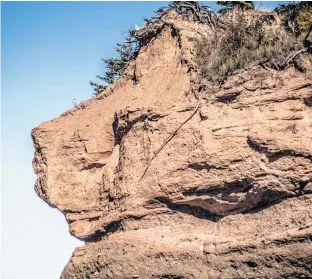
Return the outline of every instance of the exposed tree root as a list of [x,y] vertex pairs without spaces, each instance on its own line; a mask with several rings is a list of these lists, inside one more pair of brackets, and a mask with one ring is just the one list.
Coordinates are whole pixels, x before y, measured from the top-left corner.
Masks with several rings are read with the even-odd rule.
[[188,122],[196,113],[199,107],[200,99],[198,99],[196,106],[191,115],[175,130],[164,142],[160,147],[154,154],[147,165],[140,179],[139,178],[139,182],[142,180],[150,166],[152,162],[155,158],[160,152],[172,139],[178,132],[182,126]]

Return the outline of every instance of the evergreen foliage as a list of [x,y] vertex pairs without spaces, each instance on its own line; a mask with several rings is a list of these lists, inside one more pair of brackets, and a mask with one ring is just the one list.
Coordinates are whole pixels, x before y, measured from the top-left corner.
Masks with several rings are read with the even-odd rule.
[[[117,58],[101,59],[104,63],[107,70],[104,74],[104,76],[97,75],[96,78],[101,81],[103,81],[107,84],[113,84],[117,80],[121,78],[129,62],[135,59],[137,52],[136,41],[133,37],[129,31],[129,34],[122,43],[117,43],[115,49],[117,53]],[[96,95],[103,91],[107,86],[90,81],[90,85],[93,86],[95,96]]]

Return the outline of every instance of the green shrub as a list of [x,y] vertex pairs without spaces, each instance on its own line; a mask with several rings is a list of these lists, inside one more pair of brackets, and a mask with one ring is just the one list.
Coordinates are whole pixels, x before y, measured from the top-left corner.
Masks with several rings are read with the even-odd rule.
[[275,10],[279,15],[287,31],[290,32],[296,36],[299,36],[302,32],[306,32],[309,27],[312,23],[312,2],[308,1],[298,1],[294,2],[290,2],[286,4],[280,4]]
[[299,13],[298,19],[298,23],[300,32],[307,32],[307,31],[312,24],[312,6],[309,6],[305,8]]

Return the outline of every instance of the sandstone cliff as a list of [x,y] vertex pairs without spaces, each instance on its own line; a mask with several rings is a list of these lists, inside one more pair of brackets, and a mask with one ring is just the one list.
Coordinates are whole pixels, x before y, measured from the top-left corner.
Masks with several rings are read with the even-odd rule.
[[235,73],[215,92],[198,82],[196,68],[192,63],[195,39],[202,34],[209,34],[209,28],[197,23],[171,19],[171,23],[161,30],[160,34],[141,50],[136,60],[128,68],[124,77],[95,98],[32,130],[35,152],[33,167],[38,176],[35,187],[37,194],[51,206],[58,208],[65,216],[72,235],[86,242],[85,246],[76,249],[60,278],[274,278],[312,278],[312,82],[306,75],[291,68],[279,71],[255,67]]

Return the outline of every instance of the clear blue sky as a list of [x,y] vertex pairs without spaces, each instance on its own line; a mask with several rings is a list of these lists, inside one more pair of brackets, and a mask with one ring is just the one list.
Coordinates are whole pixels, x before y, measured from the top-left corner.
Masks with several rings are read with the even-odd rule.
[[[62,214],[55,209],[51,209],[37,197],[33,189],[35,178],[31,164],[34,150],[31,142],[30,131],[42,122],[58,116],[63,112],[72,107],[72,98],[78,102],[91,98],[92,90],[88,83],[97,74],[103,73],[103,65],[99,58],[113,56],[115,43],[121,41],[123,37],[121,31],[133,28],[135,24],[142,26],[144,17],[150,17],[157,8],[166,4],[166,2],[1,2],[1,40],[2,46],[1,61],[2,95],[1,184],[2,191],[1,200],[2,229],[1,270],[1,279],[54,279],[59,277],[63,268],[69,259],[74,248],[83,244],[69,235],[68,227]],[[263,3],[267,7],[275,7],[277,2]],[[204,3],[213,6],[213,2]]]

